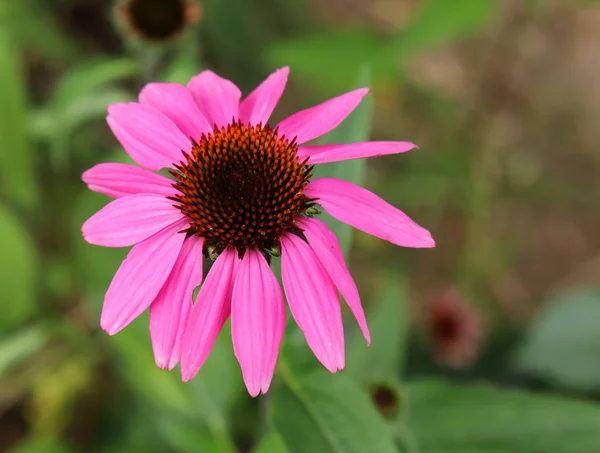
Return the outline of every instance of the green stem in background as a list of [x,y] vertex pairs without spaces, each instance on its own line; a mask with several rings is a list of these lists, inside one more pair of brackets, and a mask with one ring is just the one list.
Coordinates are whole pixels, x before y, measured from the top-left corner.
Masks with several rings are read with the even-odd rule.
[[161,71],[162,63],[167,49],[163,46],[153,45],[138,45],[134,50],[137,59],[140,63],[142,70],[142,83],[149,83],[157,80]]
[[161,71],[156,80],[163,82],[179,83],[186,86],[190,78],[202,71],[205,67],[202,55],[202,47],[199,34],[195,28],[187,33],[181,38],[182,40],[172,56]]
[[491,251],[491,240],[489,231],[494,192],[494,181],[490,171],[490,164],[494,158],[493,153],[484,145],[479,151],[477,158],[472,158],[470,164],[470,183],[466,203],[465,241],[462,249],[461,266],[458,279],[459,286],[471,294],[476,293],[478,284],[485,278],[487,271],[484,266],[489,262],[487,254]]
[[266,394],[260,395],[258,403],[259,403],[259,409],[261,436],[267,434],[270,430],[270,407],[271,393],[267,392]]
[[[465,196],[466,205],[465,236],[457,279],[458,286],[471,296],[477,295],[480,284],[489,278],[491,272],[490,265],[490,254],[495,253],[494,244],[497,239],[492,237],[490,229],[493,203],[496,192],[496,178],[494,167],[500,157],[486,140],[496,115],[502,111],[508,101],[509,97],[499,98],[498,93],[503,87],[497,87],[497,80],[510,80],[510,72],[518,55],[517,44],[525,17],[515,14],[508,18],[490,39],[490,45],[483,49],[481,60],[473,85],[480,88],[473,91],[469,109],[465,114],[463,124],[457,135],[469,138],[465,141],[471,151],[469,168],[470,182]],[[499,76],[498,71],[506,71]],[[460,136],[455,139],[460,142]]]
[[403,448],[402,452],[409,453],[419,453],[419,447],[414,435],[407,427],[403,422],[394,424],[393,431],[394,436]]

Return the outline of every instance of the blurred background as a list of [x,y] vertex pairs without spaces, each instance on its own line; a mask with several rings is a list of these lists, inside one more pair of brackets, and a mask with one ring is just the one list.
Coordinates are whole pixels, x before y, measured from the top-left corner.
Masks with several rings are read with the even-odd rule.
[[[600,132],[600,2],[573,0],[0,0],[0,451],[25,453],[86,452],[238,452],[379,451],[347,431],[347,448],[307,450],[299,433],[327,428],[295,414],[318,411],[323,400],[304,378],[288,381],[256,401],[246,394],[226,330],[206,366],[192,383],[182,384],[177,370],[170,373],[155,368],[144,316],[113,338],[99,330],[99,315],[104,293],[126,250],[92,247],[81,239],[80,224],[109,200],[85,189],[80,174],[95,163],[128,159],[104,122],[107,104],[135,99],[140,88],[149,81],[185,82],[206,67],[236,82],[246,94],[278,66],[290,65],[291,79],[273,120],[362,85],[373,87],[369,98],[329,141],[396,140],[417,142],[420,150],[325,169],[331,173],[367,186],[432,231],[438,247],[430,250],[401,249],[361,233],[337,228],[366,308],[374,343],[368,350],[357,336],[353,320],[349,320],[347,370],[318,386],[324,394],[347,396],[389,429],[398,452],[532,452],[599,453],[600,449]],[[319,368],[303,343],[291,335],[282,348],[293,375]]]

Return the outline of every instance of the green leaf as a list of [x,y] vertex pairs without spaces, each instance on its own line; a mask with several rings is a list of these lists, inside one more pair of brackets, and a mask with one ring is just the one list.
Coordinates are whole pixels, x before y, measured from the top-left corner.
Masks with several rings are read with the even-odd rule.
[[594,404],[557,397],[512,390],[504,390],[484,385],[462,385],[436,380],[413,382],[408,387],[410,414],[408,423],[419,443],[421,453],[546,453],[551,452],[588,453],[600,450],[600,407]]
[[279,434],[275,432],[270,432],[263,437],[252,451],[252,453],[288,453],[283,440]]
[[7,337],[0,342],[0,377],[11,371],[15,367],[25,361],[45,344],[48,338],[47,332],[41,326],[37,325],[19,331]]
[[600,390],[600,331],[599,327],[600,313],[600,290],[594,289],[587,290],[569,291],[556,296],[542,306],[530,327],[517,359],[517,368],[535,375],[546,378],[555,383],[565,387],[581,390]]
[[367,314],[368,323],[372,337],[371,346],[367,348],[361,335],[357,335],[348,351],[347,364],[347,371],[362,381],[369,383],[377,383],[392,379],[396,379],[401,373],[403,367],[405,348],[405,342],[408,331],[408,315],[406,307],[407,297],[405,280],[396,276],[395,278],[389,277],[383,286],[382,295],[376,298],[378,302],[373,311]]
[[418,52],[471,35],[483,28],[496,11],[498,4],[498,0],[455,0],[449,8],[447,0],[425,0],[419,4],[413,20],[397,37],[391,49],[396,53],[400,53],[403,58]]
[[178,453],[193,453],[202,452],[225,453],[232,453],[236,452],[235,447],[231,441],[221,442],[211,434],[209,430],[193,422],[171,418],[157,417],[157,427],[160,432]]
[[133,77],[138,74],[139,68],[135,61],[126,58],[116,59],[103,58],[98,60],[88,61],[75,67],[60,80],[59,84],[52,97],[46,106],[32,116],[31,129],[40,139],[50,142],[51,161],[55,169],[65,167],[69,154],[72,150],[71,141],[73,133],[86,122],[106,117],[107,105],[112,103],[132,101],[133,96],[124,89],[110,86],[118,81]]
[[[190,383],[182,383],[179,371],[166,371],[156,367],[149,338],[148,327],[148,316],[144,315],[117,335],[106,339],[116,351],[120,359],[120,369],[123,376],[133,391],[157,409],[157,422],[162,422],[164,410],[186,419],[204,423],[212,438],[211,442],[219,446],[218,452],[231,453],[235,451],[227,425],[227,413],[228,407],[240,386],[239,371],[234,373],[235,359],[227,342],[227,337],[231,337],[226,327],[214,346],[206,363],[196,377]],[[174,436],[174,441],[183,442],[183,433],[174,427],[169,427],[169,433]]]
[[116,336],[112,337],[106,337],[106,341],[116,352],[119,359],[119,369],[122,375],[133,391],[160,410],[168,411],[185,415],[193,416],[195,409],[184,384],[180,380],[177,373],[159,369],[155,364],[148,332],[148,317],[147,313],[136,320]]
[[34,242],[24,227],[10,210],[0,203],[0,248],[4,257],[0,262],[0,286],[3,300],[7,302],[3,306],[0,318],[0,333],[12,328],[35,313],[36,307],[36,276],[38,268],[39,260]]
[[[320,144],[340,144],[367,141],[370,135],[373,110],[373,103],[372,96],[367,96],[362,101],[360,105],[334,130],[325,136]],[[333,163],[316,165],[313,172],[314,178],[331,177],[351,182],[360,186],[364,181],[366,170],[366,159],[356,159]],[[338,238],[343,252],[347,257],[351,245],[353,228],[332,218],[331,216],[324,212],[320,217],[331,228]],[[370,83],[370,71],[364,67],[358,77],[358,86],[367,87]]]
[[68,445],[57,439],[49,438],[30,437],[20,442],[14,447],[9,450],[8,453],[69,453],[73,451]]
[[0,27],[0,119],[0,137],[2,137],[2,152],[0,152],[0,191],[5,193],[12,199],[30,209],[35,205],[39,195],[39,190],[34,169],[34,160],[33,151],[27,135],[28,103],[26,94],[25,77],[21,70],[21,63],[17,49],[6,28]]
[[[170,439],[165,439],[165,434],[158,429],[156,420],[160,415],[154,409],[143,402],[128,399],[125,403],[119,401],[113,409],[116,413],[112,414],[109,423],[104,422],[98,428],[97,441],[91,450],[98,453],[163,453],[170,451],[167,444]],[[151,419],[154,414],[155,420]],[[163,415],[163,419],[168,418]]]
[[[57,111],[48,107],[43,111],[38,113],[36,126],[43,125],[47,128],[47,138],[50,142],[50,160],[53,168],[64,168],[68,162],[69,154],[73,152],[81,153],[83,149],[78,149],[72,144],[74,132],[85,123],[105,117],[107,113],[107,105],[114,103],[127,102],[132,100],[132,96],[125,90],[116,88],[108,88],[102,91],[90,92],[76,99],[63,110]],[[44,115],[45,119],[38,116]],[[90,150],[85,148],[84,152]]]
[[132,78],[138,75],[140,71],[139,66],[134,60],[127,58],[111,58],[103,57],[92,60],[87,60],[72,68],[60,81],[52,97],[51,102],[55,108],[60,110],[67,109],[75,101],[91,92],[104,88],[108,85],[125,79]]
[[344,374],[332,375],[322,370],[299,377],[292,374],[290,370],[283,365],[279,368],[281,380],[273,391],[271,405],[271,418],[274,428],[280,433],[289,453],[397,453],[389,428],[372,405],[369,397]]
[[380,59],[376,57],[381,54],[385,42],[368,29],[344,29],[299,36],[285,41],[276,41],[269,47],[267,55],[268,63],[272,66],[278,66],[289,65],[298,76],[308,79],[318,88],[323,88],[327,91],[335,90],[340,91],[351,87],[355,81],[356,75],[366,66],[372,67],[375,79],[393,74],[393,67],[390,63],[390,59]]
[[56,15],[52,6],[46,2],[33,0],[5,1],[0,2],[0,23],[13,37],[17,48],[24,48],[28,51],[32,51],[42,55],[52,62],[62,64],[72,60],[76,57],[76,43],[56,21]]

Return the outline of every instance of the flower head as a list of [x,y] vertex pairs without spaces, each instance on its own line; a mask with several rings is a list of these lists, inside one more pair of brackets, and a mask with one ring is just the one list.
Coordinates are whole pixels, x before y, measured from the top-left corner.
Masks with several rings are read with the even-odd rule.
[[201,9],[195,0],[122,0],[115,9],[115,15],[124,29],[134,38],[155,42],[167,41],[179,37],[188,24],[198,22],[201,15]]
[[[345,367],[344,338],[338,290],[343,295],[369,344],[370,336],[355,283],[351,277],[334,234],[315,214],[322,208],[341,221],[394,244],[411,247],[434,247],[430,233],[374,194],[351,183],[331,178],[312,179],[312,165],[403,152],[416,146],[407,142],[372,142],[337,145],[308,146],[308,142],[334,129],[354,110],[369,90],[361,88],[290,116],[272,128],[268,121],[285,87],[289,70],[285,67],[272,74],[241,102],[241,92],[232,82],[206,70],[185,85],[152,82],[140,92],[139,102],[109,105],[107,123],[137,165],[101,163],[82,175],[90,189],[116,198],[87,221],[81,228],[86,241],[106,247],[133,247],[116,274],[106,294],[100,326],[110,334],[118,332],[149,307],[151,336],[157,366],[171,369],[180,361],[183,381],[190,380],[201,368],[226,320],[231,317],[233,345],[249,393],[255,396],[269,388],[283,334],[286,314],[283,292],[269,265],[272,257],[281,256],[283,288],[290,310],[316,357],[332,373]],[[214,261],[203,283],[202,256],[210,256]],[[173,180],[155,173],[162,168],[170,169]],[[192,301],[193,290],[201,285],[196,301]]]
[[479,314],[470,308],[452,288],[445,291],[435,294],[430,300],[423,318],[425,333],[435,356],[439,362],[455,368],[459,368],[467,365],[475,359],[479,351],[483,333],[482,324]]

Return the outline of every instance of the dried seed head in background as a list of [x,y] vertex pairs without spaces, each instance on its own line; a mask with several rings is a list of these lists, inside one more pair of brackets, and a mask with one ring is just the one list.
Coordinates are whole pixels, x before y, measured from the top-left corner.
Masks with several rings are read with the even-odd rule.
[[378,382],[370,386],[369,393],[373,403],[381,415],[388,420],[394,419],[398,414],[402,401],[401,395],[398,386],[391,382]]
[[483,336],[483,327],[480,315],[467,304],[454,289],[448,289],[436,293],[431,297],[426,305],[421,321],[429,345],[438,362],[454,368],[461,368],[467,366],[476,358],[479,353]]
[[126,37],[130,39],[154,42],[163,42],[179,38],[188,25],[196,23],[200,20],[202,12],[201,8],[197,0],[121,0],[114,9],[115,16]]

